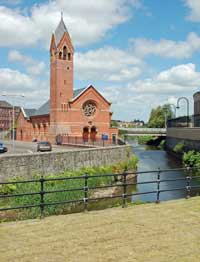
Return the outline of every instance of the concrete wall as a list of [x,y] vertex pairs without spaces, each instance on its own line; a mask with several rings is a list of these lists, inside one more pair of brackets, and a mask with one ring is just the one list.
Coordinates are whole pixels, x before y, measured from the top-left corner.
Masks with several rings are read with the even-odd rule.
[[166,141],[166,145],[167,149],[172,150],[174,150],[173,149],[177,143],[184,143],[185,145],[185,149],[188,150],[195,150],[200,151],[200,128],[168,128],[167,131]]
[[110,165],[121,161],[129,159],[132,155],[130,146],[116,146],[112,147],[90,149],[79,149],[72,151],[62,152],[39,153],[27,155],[22,155],[4,156],[0,157],[0,181],[10,180],[15,177],[19,177],[30,178],[35,174],[43,174],[43,175],[60,173],[66,170],[77,170],[85,166],[91,167],[96,166]]

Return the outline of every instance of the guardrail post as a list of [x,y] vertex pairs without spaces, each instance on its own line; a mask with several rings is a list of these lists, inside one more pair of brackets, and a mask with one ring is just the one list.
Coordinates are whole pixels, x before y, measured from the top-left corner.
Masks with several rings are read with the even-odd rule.
[[84,202],[84,211],[88,211],[88,175],[87,174],[83,177],[85,178],[84,191],[84,200],[83,198]]
[[126,192],[127,194],[127,181],[126,176],[127,178],[127,173],[125,173],[127,172],[123,173],[123,190],[122,199],[123,201],[122,208],[125,208],[126,206],[126,202],[127,196]]
[[160,168],[158,168],[157,177],[157,190],[156,203],[160,203],[160,172],[161,174]]
[[186,169],[186,170],[188,174],[186,178],[186,190],[187,192],[186,199],[189,199],[190,198],[191,188],[191,180],[192,178],[190,172],[191,172],[191,168],[188,166]]
[[45,195],[44,188],[44,180],[43,176],[41,176],[40,181],[40,218],[43,218],[44,214],[44,193]]

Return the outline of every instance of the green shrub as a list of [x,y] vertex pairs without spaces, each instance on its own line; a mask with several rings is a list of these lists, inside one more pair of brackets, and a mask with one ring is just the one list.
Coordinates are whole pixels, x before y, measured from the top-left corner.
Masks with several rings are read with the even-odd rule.
[[187,153],[185,152],[183,156],[183,162],[185,166],[189,166],[194,167],[194,166],[196,167],[200,167],[200,152],[197,152],[193,150],[192,151],[188,151]]
[[179,153],[183,153],[185,148],[185,147],[184,143],[177,143],[173,149],[174,152],[178,154]]
[[146,144],[150,141],[154,139],[154,137],[149,135],[145,135],[147,136],[139,136],[138,139],[138,143],[141,144]]
[[10,194],[16,190],[16,186],[11,184],[6,184],[8,185],[0,185],[0,194],[7,195],[5,194]]
[[160,149],[164,149],[165,147],[166,141],[164,140],[162,140],[159,145],[158,148]]

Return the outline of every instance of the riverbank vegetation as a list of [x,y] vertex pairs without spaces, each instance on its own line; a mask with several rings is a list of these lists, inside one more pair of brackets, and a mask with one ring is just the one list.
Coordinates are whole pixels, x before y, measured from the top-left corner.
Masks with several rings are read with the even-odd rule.
[[174,146],[173,151],[178,154],[184,154],[185,148],[185,147],[184,143],[180,143],[182,142],[178,143]]
[[139,136],[137,137],[138,141],[138,143],[143,145],[148,143],[150,141],[154,139],[154,137],[149,135],[145,135],[147,136]]
[[200,152],[198,152],[193,150],[191,151],[185,152],[183,155],[183,162],[185,166],[196,167],[200,168]]
[[[119,174],[129,170],[135,171],[137,168],[138,159],[134,154],[130,159],[126,161],[120,162],[111,166],[95,167],[85,167],[77,171],[67,171],[57,175],[50,175],[46,178],[54,178],[77,177],[86,175],[90,176],[116,173]],[[67,190],[69,189],[84,188],[84,179],[77,179],[73,180],[48,181],[44,183],[44,191]],[[9,194],[18,194],[34,192],[40,192],[40,183],[32,183],[9,185],[2,185],[0,188],[0,194],[6,195]],[[12,207],[28,205],[34,205],[40,203],[40,195],[33,195],[31,196],[11,197],[3,199],[4,200],[0,199],[0,207]],[[84,197],[84,190],[78,190],[80,191],[64,192],[60,192],[48,194],[45,194],[45,203],[59,202],[83,199]],[[45,207],[45,215],[69,213],[73,211],[79,211],[83,209],[83,205],[78,206],[70,205],[62,205],[52,206],[54,205]],[[35,207],[25,210],[21,211],[9,211],[11,219],[14,218],[19,219],[32,218],[40,216],[40,211],[39,207]],[[113,176],[102,176],[88,179],[88,188],[99,186],[109,185],[113,184],[115,180]],[[32,179],[40,179],[40,175],[35,175]],[[93,190],[89,191],[89,196],[92,196]],[[25,180],[20,178],[14,179],[17,181]]]

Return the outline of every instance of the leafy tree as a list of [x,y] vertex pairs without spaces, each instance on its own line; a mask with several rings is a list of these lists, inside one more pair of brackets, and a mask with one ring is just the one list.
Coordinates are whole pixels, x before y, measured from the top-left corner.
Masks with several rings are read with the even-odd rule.
[[118,122],[115,120],[111,120],[111,127],[118,127]]
[[165,126],[165,121],[173,117],[173,113],[170,105],[168,104],[166,104],[162,106],[158,106],[157,108],[152,109],[152,111],[151,111],[148,123],[148,127],[153,128],[164,128]]

